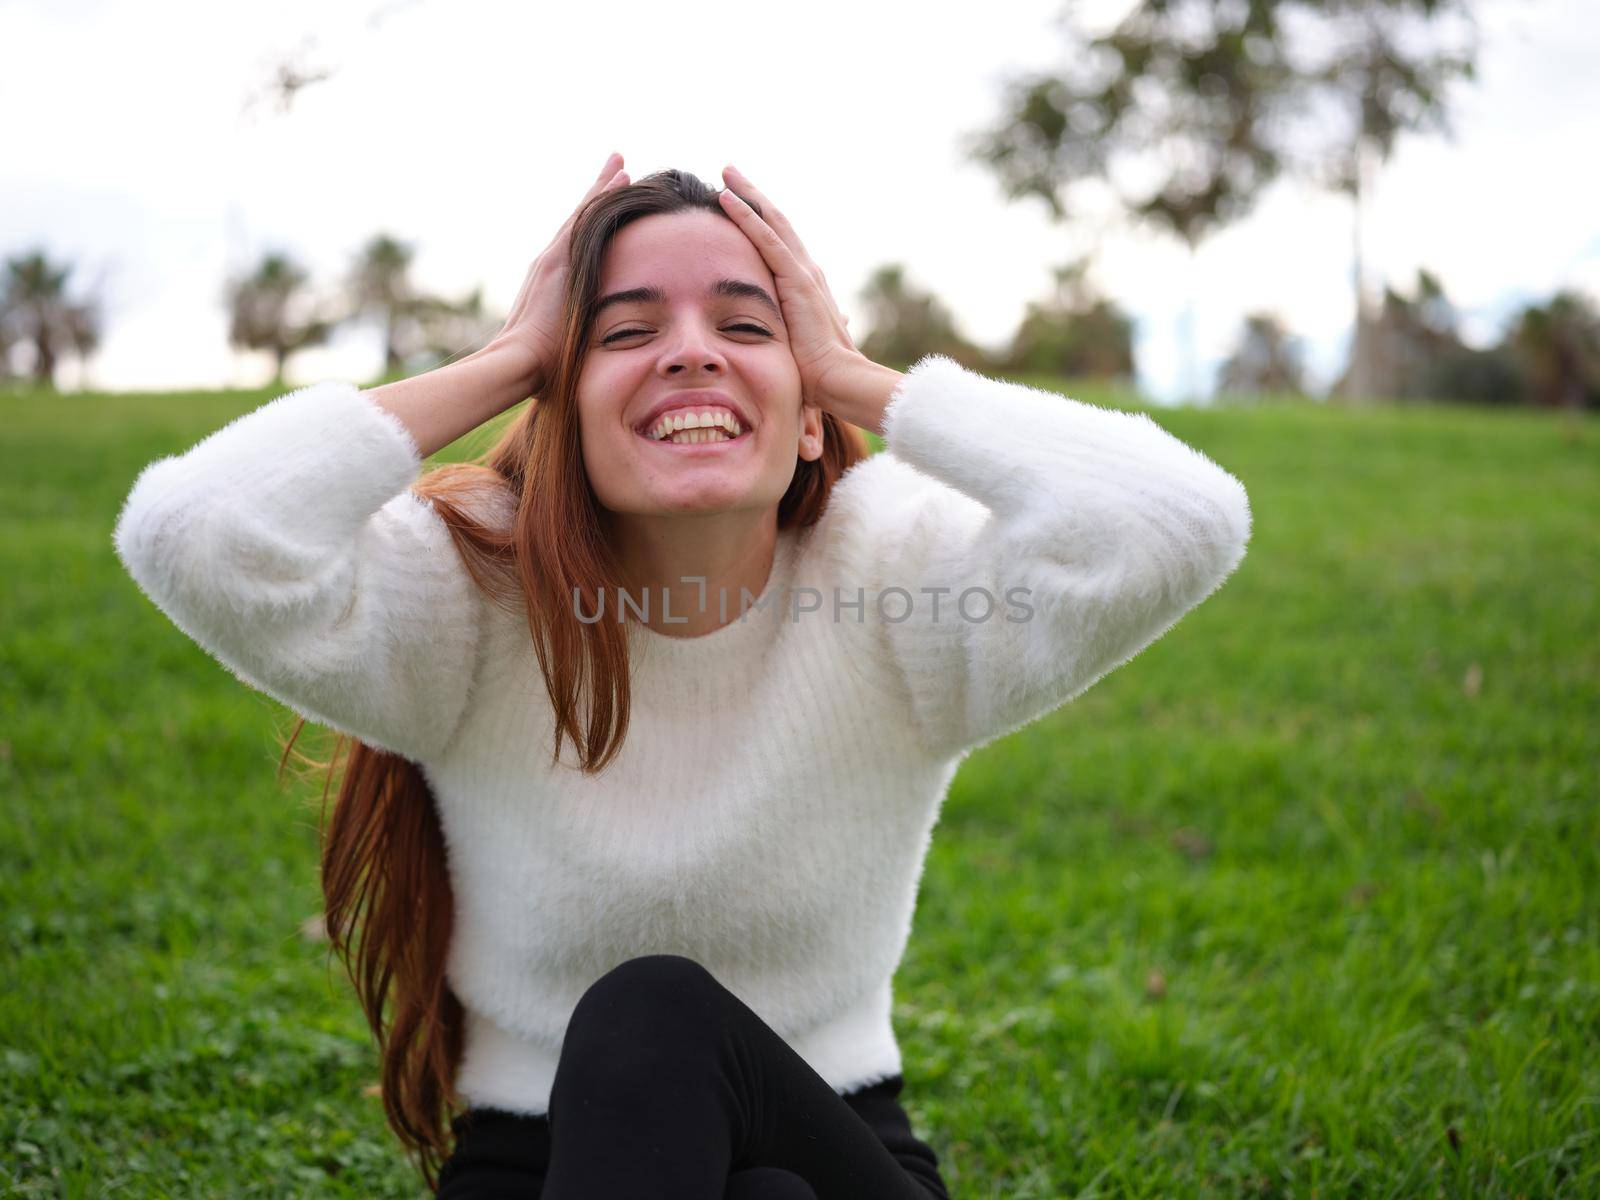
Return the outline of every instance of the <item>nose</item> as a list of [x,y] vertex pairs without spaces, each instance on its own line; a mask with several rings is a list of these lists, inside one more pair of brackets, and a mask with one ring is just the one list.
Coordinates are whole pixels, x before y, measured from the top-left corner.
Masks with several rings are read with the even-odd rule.
[[689,321],[680,324],[673,337],[663,340],[663,349],[658,368],[661,374],[670,378],[703,370],[713,374],[726,372],[728,362],[710,332],[700,321]]

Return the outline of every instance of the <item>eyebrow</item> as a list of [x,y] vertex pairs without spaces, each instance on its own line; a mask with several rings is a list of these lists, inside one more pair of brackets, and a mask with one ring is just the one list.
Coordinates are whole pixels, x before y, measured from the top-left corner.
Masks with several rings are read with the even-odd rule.
[[[766,306],[781,320],[782,310],[765,289],[754,283],[734,279],[724,278],[716,281],[707,289],[707,296],[722,296],[753,299]],[[633,303],[664,304],[667,300],[666,292],[658,286],[650,285],[611,293],[599,299],[594,307],[593,315],[596,319],[606,308],[616,304]]]

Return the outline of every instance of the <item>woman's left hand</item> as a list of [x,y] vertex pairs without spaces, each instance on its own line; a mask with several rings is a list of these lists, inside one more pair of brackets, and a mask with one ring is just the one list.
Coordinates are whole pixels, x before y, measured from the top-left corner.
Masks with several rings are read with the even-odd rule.
[[[773,274],[793,356],[799,369],[804,401],[848,420],[861,421],[860,415],[850,410],[862,377],[878,370],[854,345],[847,330],[848,319],[841,315],[821,270],[813,261],[785,216],[731,164],[723,173],[726,186],[718,196],[725,211],[756,247]],[[762,206],[759,216],[745,198]]]

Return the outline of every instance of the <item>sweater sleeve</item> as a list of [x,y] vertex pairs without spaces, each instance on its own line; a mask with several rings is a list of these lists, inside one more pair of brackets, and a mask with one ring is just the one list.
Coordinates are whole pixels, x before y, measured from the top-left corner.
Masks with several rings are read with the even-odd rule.
[[409,489],[422,469],[418,447],[403,424],[349,383],[323,382],[285,394],[227,424],[181,455],[158,460],[143,468],[126,500],[112,535],[117,554],[138,585],[178,627],[246,684],[286,704],[309,719],[405,757],[422,759],[446,747],[466,707],[481,617],[475,587],[441,518]]
[[877,653],[887,656],[911,705],[922,741],[932,752],[958,754],[1011,732],[1066,703],[1159,637],[1222,583],[1242,561],[1252,525],[1248,499],[1241,481],[1140,413],[1119,412],[972,372],[939,354],[915,363],[892,396],[885,415],[885,453],[916,469],[899,474],[922,482],[889,504],[888,536],[877,539],[882,587],[911,593],[882,601],[888,620],[875,620]]

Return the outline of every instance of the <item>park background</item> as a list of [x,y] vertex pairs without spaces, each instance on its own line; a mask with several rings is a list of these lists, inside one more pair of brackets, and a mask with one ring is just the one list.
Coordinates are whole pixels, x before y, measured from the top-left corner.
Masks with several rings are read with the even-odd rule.
[[[633,5],[586,13],[421,2],[239,8],[0,3],[0,41],[22,49],[0,80],[10,154],[0,168],[0,495],[0,788],[0,1081],[0,1194],[24,1196],[413,1196],[421,1188],[382,1121],[371,1040],[317,923],[317,785],[274,774],[289,712],[247,689],[162,618],[115,562],[109,533],[136,472],[296,384],[332,377],[370,384],[439,366],[492,334],[526,267],[614,148],[634,176],[676,165],[712,182],[733,161],[787,213],[825,270],[863,352],[900,367],[936,350],[984,371],[1153,417],[1244,481],[1256,516],[1250,555],[1220,593],[1073,704],[967,759],[942,812],[895,998],[911,1112],[959,1196],[1580,1196],[1600,1193],[1600,644],[1600,476],[1599,161],[1589,152],[1600,24],[1577,2],[1020,3],[992,15],[899,4],[773,12]],[[436,456],[460,460],[484,448],[507,415]]]

